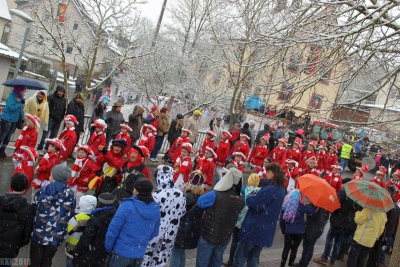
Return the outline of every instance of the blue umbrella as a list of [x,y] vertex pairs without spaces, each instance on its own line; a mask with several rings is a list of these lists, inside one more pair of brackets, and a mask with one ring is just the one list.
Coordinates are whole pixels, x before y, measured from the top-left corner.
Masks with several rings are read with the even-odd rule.
[[3,85],[10,87],[20,86],[24,86],[28,89],[38,90],[47,89],[43,84],[39,82],[34,80],[17,78],[15,79],[11,79],[4,82]]

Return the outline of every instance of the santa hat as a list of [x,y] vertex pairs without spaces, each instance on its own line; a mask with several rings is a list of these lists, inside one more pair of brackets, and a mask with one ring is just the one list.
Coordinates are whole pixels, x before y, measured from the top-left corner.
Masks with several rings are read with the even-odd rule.
[[312,145],[314,148],[315,149],[317,145],[317,142],[314,140],[313,140],[309,142],[309,145]]
[[295,164],[293,165],[298,166],[298,162],[292,159],[287,159],[286,162],[288,164]]
[[296,137],[294,141],[294,144],[297,144],[301,149],[302,145],[302,139],[298,137]]
[[144,124],[143,127],[145,128],[147,128],[152,129],[150,130],[154,132],[158,130],[152,125],[150,124]]
[[194,152],[193,149],[192,145],[189,143],[183,143],[182,145],[182,149],[186,149],[189,153],[193,153]]
[[192,132],[189,130],[185,128],[182,128],[182,133],[185,132],[189,135],[188,136],[192,135]]
[[150,155],[150,153],[147,147],[143,146],[139,146],[139,147],[142,151],[144,155],[144,157],[149,157]]
[[306,164],[308,164],[312,162],[314,162],[314,164],[317,164],[317,160],[315,156],[314,156],[310,157],[310,158],[306,160]]
[[380,166],[378,172],[377,170],[376,174],[385,175],[386,175],[387,171],[387,168],[383,166]]
[[206,147],[206,154],[207,152],[211,154],[213,158],[217,158],[217,154],[215,152],[211,147],[207,146]]
[[95,120],[93,124],[90,126],[92,127],[106,129],[107,127],[107,125],[104,120],[100,119],[96,119],[98,120]]
[[75,116],[71,115],[66,115],[64,118],[65,123],[68,124],[78,125],[78,122]]
[[243,161],[247,160],[246,159],[246,156],[241,152],[235,152],[231,155],[236,156],[241,156]]
[[36,127],[40,127],[40,118],[39,118],[35,115],[29,114],[25,114],[25,115]]
[[77,149],[78,151],[81,150],[85,151],[88,155],[93,156],[94,156],[94,154],[90,147],[88,145],[84,144],[80,145],[79,145]]
[[262,140],[262,139],[267,141],[268,142],[270,138],[270,135],[268,134],[266,134],[259,139]]
[[35,163],[38,158],[38,154],[35,148],[26,146],[21,146],[20,149],[22,150],[29,156],[30,160],[31,161]]
[[63,144],[60,139],[56,138],[52,139],[45,139],[46,142],[52,145],[60,150],[66,151],[66,149],[64,145]]
[[125,129],[129,132],[132,132],[132,128],[125,124],[120,124],[121,129]]
[[212,130],[208,130],[206,133],[214,137],[216,137],[216,135]]
[[369,165],[366,164],[360,167],[355,168],[360,171],[359,172],[363,175],[369,170]]
[[283,144],[285,145],[283,146],[287,146],[288,139],[286,138],[288,137],[283,136],[285,137],[283,137],[277,141],[284,143]]
[[221,133],[222,135],[228,138],[231,138],[232,136],[228,131],[224,130],[222,130]]
[[244,134],[240,134],[240,138],[244,137],[245,138],[248,140],[250,140],[250,137],[248,135]]
[[342,170],[342,167],[338,165],[331,165],[332,170],[333,169],[337,169]]
[[400,169],[397,169],[392,175],[392,176],[396,175],[396,176],[400,177]]

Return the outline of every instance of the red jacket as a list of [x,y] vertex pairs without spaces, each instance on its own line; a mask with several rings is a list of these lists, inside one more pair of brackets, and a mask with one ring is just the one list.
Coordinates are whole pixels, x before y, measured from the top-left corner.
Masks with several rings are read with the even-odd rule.
[[216,148],[215,143],[213,139],[206,137],[208,138],[205,138],[201,148],[198,150],[198,154],[199,160],[203,157],[206,151],[206,148],[207,146],[213,149],[214,151]]
[[259,174],[260,175],[260,179],[266,178],[266,172],[265,167],[260,167],[260,169],[259,167],[255,173]]
[[98,148],[100,146],[102,146],[104,148],[106,145],[106,137],[104,132],[100,132],[98,135],[95,131],[91,136],[88,143],[89,146],[93,152],[95,156],[98,156],[100,152]]
[[277,146],[279,147],[274,148],[270,154],[271,159],[272,157],[272,162],[275,162],[281,165],[283,169],[286,165],[286,149],[283,147]]
[[336,154],[329,154],[331,153],[327,154],[326,161],[326,167],[325,172],[327,173],[331,173],[332,171],[332,167],[330,166],[334,165],[338,165],[338,158]]
[[183,156],[179,156],[172,167],[176,170],[173,176],[174,180],[174,182],[176,182],[180,174],[184,174],[183,178],[185,183],[187,183],[189,179],[190,174],[192,170],[192,165],[191,158],[188,156],[184,158],[181,157]]
[[15,153],[22,153],[20,149],[21,146],[35,147],[37,142],[38,134],[35,127],[31,127],[25,126],[21,131],[20,135],[19,136],[14,145],[16,149]]
[[62,131],[59,137],[59,138],[63,144],[66,149],[64,152],[64,150],[60,150],[59,154],[61,162],[62,161],[67,161],[68,158],[72,153],[74,149],[77,142],[77,135],[74,127],[69,128],[71,129],[66,129],[66,128]]
[[307,150],[303,152],[302,155],[301,161],[299,163],[299,168],[303,169],[308,167],[308,164],[306,162],[308,159],[314,156],[315,156],[315,155],[314,151],[311,151]]
[[181,156],[181,148],[183,143],[190,143],[190,141],[188,137],[182,138],[183,137],[178,137],[174,142],[170,148],[168,152],[167,156],[170,157],[172,162],[174,162],[178,159],[177,158]]
[[117,182],[118,184],[121,180],[122,176],[121,169],[123,165],[126,161],[126,158],[124,158],[122,152],[117,154],[115,153],[111,150],[109,150],[105,155],[101,153],[99,155],[96,159],[97,170],[101,170],[103,167],[104,163],[106,163],[110,166],[116,168],[117,172],[115,175],[116,179],[117,177]]
[[249,160],[250,163],[256,166],[261,167],[263,164],[264,159],[268,157],[268,149],[267,145],[265,145],[257,144],[253,149],[250,155]]
[[363,179],[363,175],[362,174],[358,175],[354,174],[352,177],[352,180],[362,180]]
[[389,181],[386,186],[388,186],[392,185],[396,187],[398,189],[395,192],[395,198],[394,202],[397,203],[400,199],[400,181],[396,181],[392,180],[394,181]]
[[217,157],[216,164],[218,167],[222,167],[225,166],[225,163],[229,155],[230,145],[229,141],[228,140],[222,141],[224,140],[221,140],[216,150]]
[[144,133],[142,136],[142,138],[139,144],[139,146],[144,146],[148,149],[150,154],[151,154],[154,148],[156,141],[153,133]]
[[375,177],[369,182],[373,182],[377,184],[383,188],[385,188],[386,185],[385,184],[383,180],[383,179]]
[[43,157],[39,163],[38,168],[38,173],[36,178],[42,181],[49,180],[52,168],[57,165],[60,164],[61,161],[59,157],[54,153],[46,153]]
[[307,168],[303,169],[300,176],[307,174],[313,174],[317,176],[318,178],[319,176],[319,174],[316,168],[314,168],[310,170],[308,166]]
[[241,161],[239,162],[237,162],[233,160],[232,163],[233,164],[235,165],[237,169],[243,173],[244,173],[244,165],[245,163]]
[[326,171],[327,159],[327,154],[324,152],[317,152],[315,154],[317,161],[318,164],[316,168],[322,173],[324,173]]
[[126,141],[126,145],[124,149],[124,154],[127,155],[128,155],[131,149],[131,139],[128,133],[122,133],[121,131],[121,133],[117,135],[115,139],[124,139]]
[[335,187],[336,192],[338,193],[342,187],[342,179],[340,175],[341,174],[335,175],[332,173],[325,177],[325,179],[334,189]]
[[202,157],[198,163],[196,170],[200,170],[202,173],[205,180],[204,183],[205,184],[211,187],[213,184],[214,174],[215,168],[215,164],[212,158],[205,159],[207,158]]
[[240,131],[232,131],[230,132],[231,136],[229,139],[230,143],[231,142],[238,140],[240,136]]
[[[71,177],[68,183],[71,186],[77,185],[78,189],[78,191],[85,192],[87,191],[87,187],[89,183],[96,175],[96,171],[98,170],[98,166],[87,157],[81,159],[77,157],[72,168]],[[83,180],[87,179],[88,181],[86,182]]]
[[18,164],[14,171],[12,175],[16,174],[17,173],[22,173],[26,175],[28,179],[28,186],[26,190],[25,190],[23,194],[24,194],[29,190],[33,179],[34,173],[34,163],[31,161],[23,161],[21,160]]
[[247,141],[241,142],[243,141],[237,140],[239,141],[236,141],[230,152],[231,156],[234,152],[239,152],[243,153],[247,160],[248,156],[249,158],[250,149],[249,145]]
[[299,165],[302,158],[302,152],[298,149],[297,149],[292,148],[287,151],[287,157],[285,158],[293,160],[295,160]]
[[296,182],[295,183],[297,182],[297,177],[299,173],[298,167],[295,166],[293,169],[285,168],[285,176],[286,178],[285,183],[284,183],[286,188],[287,188],[289,184],[289,180],[292,179]]

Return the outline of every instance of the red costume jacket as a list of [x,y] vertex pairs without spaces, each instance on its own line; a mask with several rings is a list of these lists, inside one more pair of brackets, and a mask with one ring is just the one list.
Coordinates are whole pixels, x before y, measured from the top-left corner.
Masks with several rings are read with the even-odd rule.
[[122,168],[123,174],[126,177],[128,174],[133,172],[134,171],[140,171],[147,179],[151,181],[151,174],[149,169],[145,164],[143,158],[139,155],[138,159],[134,162],[128,159],[124,164]]
[[215,151],[216,148],[214,140],[211,140],[213,139],[206,137],[208,138],[205,138],[201,148],[198,151],[198,160],[200,160],[204,155],[206,151],[206,148],[207,146],[211,148]]
[[106,136],[104,132],[96,133],[95,131],[91,136],[89,140],[88,145],[91,149],[96,157],[97,156],[102,152],[100,152],[98,147],[101,146],[104,148],[106,145]]
[[207,158],[202,157],[198,163],[196,170],[200,170],[202,173],[205,180],[204,183],[205,184],[211,187],[213,185],[215,166],[215,164],[212,158],[205,159]]
[[359,180],[363,179],[363,175],[357,175],[355,173],[352,177],[352,180]]
[[301,173],[301,176],[307,174],[313,174],[317,176],[318,178],[319,176],[319,174],[316,168],[314,168],[310,170],[308,166],[307,168],[303,169]]
[[299,165],[302,158],[302,152],[298,149],[297,149],[292,148],[287,151],[287,154],[286,158],[288,159],[295,160]]
[[392,180],[393,181],[389,181],[386,186],[390,186],[392,185],[396,187],[398,189],[395,192],[395,197],[394,202],[397,203],[400,199],[400,181],[396,181]]
[[285,183],[284,183],[286,188],[287,188],[289,184],[289,180],[292,179],[296,182],[295,183],[297,182],[297,177],[299,173],[298,167],[295,166],[294,168],[290,169],[286,167],[285,170],[285,176],[286,178]]
[[[83,192],[87,192],[88,188],[87,187],[89,183],[96,175],[96,171],[98,170],[98,166],[93,162],[88,158],[90,157],[81,158],[77,157],[72,168],[71,177],[69,180],[68,185],[73,186],[77,185],[77,187],[78,191]],[[87,178],[87,182],[83,181]]]
[[29,190],[33,179],[34,173],[34,163],[31,161],[26,161],[23,159],[28,158],[28,157],[24,152],[23,158],[18,164],[13,173],[13,175],[17,173],[22,173],[26,175],[28,179],[28,186],[26,190],[22,193],[24,194]]
[[22,146],[35,147],[37,142],[38,134],[35,127],[31,127],[25,126],[21,131],[20,135],[19,136],[14,145],[16,149],[13,155],[13,157],[17,159],[21,157],[23,152],[20,148]]
[[260,167],[255,173],[259,174],[260,175],[260,179],[266,178],[266,172],[265,167]]
[[250,163],[256,166],[261,167],[263,164],[264,159],[268,157],[268,149],[267,145],[265,145],[257,144],[253,149],[250,155],[249,160]]
[[230,145],[228,139],[226,140],[221,140],[216,150],[217,158],[216,162],[216,166],[221,167],[225,166],[226,161],[229,155]]
[[326,171],[327,159],[327,154],[324,152],[317,152],[315,154],[317,161],[318,164],[316,168],[321,174],[325,172]]
[[42,181],[49,180],[52,168],[57,165],[60,164],[61,161],[59,157],[54,153],[46,153],[43,157],[39,163],[38,168],[38,173],[36,178]]
[[232,131],[230,132],[231,136],[229,139],[230,143],[231,142],[238,140],[239,140],[240,135],[240,131]]
[[61,162],[62,161],[67,161],[68,158],[72,153],[74,149],[77,142],[77,135],[74,127],[69,128],[71,129],[66,129],[66,128],[62,131],[59,137],[59,138],[63,144],[66,149],[64,152],[64,150],[60,150],[59,154]]
[[308,159],[314,156],[315,156],[315,155],[314,151],[311,151],[307,150],[303,152],[301,160],[299,163],[299,168],[302,169],[307,168],[308,166],[308,164],[306,162]]
[[250,149],[249,145],[247,141],[241,142],[243,141],[237,140],[239,141],[236,141],[230,152],[231,156],[234,152],[239,152],[243,153],[246,158],[247,159],[249,155],[250,151]]
[[153,133],[144,133],[142,136],[142,138],[139,144],[139,146],[144,146],[148,149],[150,154],[153,150],[156,142],[156,140]]
[[114,176],[116,177],[117,181],[117,183],[120,183],[122,176],[121,170],[123,165],[126,161],[126,158],[123,157],[123,152],[121,152],[117,154],[115,153],[111,150],[109,150],[105,155],[101,153],[99,155],[96,159],[97,170],[101,170],[103,167],[104,163],[106,163],[110,166],[116,168],[117,171]]
[[384,181],[383,180],[383,179],[375,177],[369,182],[373,182],[377,184],[383,188],[385,188],[386,185]]
[[326,162],[326,167],[325,171],[328,175],[329,174],[332,172],[332,167],[330,166],[334,165],[338,165],[338,158],[336,154],[333,154],[329,153],[328,155],[327,153]]
[[192,165],[191,158],[188,156],[184,158],[181,157],[183,156],[179,156],[172,167],[176,170],[173,176],[174,180],[174,182],[176,182],[180,174],[183,174],[183,178],[185,183],[187,183],[191,172],[192,170]]
[[121,133],[117,135],[115,139],[124,139],[126,141],[126,145],[124,149],[124,154],[127,155],[128,155],[131,149],[131,139],[128,133],[124,133],[120,132]]
[[286,165],[286,149],[283,147],[277,146],[279,147],[274,148],[270,154],[271,159],[272,157],[272,162],[275,162],[281,165],[283,169]]
[[243,173],[244,173],[244,165],[245,163],[241,161],[239,162],[238,162],[234,160],[233,159],[232,164],[233,164],[235,165],[237,169]]
[[332,173],[325,177],[325,179],[334,189],[335,187],[336,192],[338,193],[342,187],[342,179],[340,175],[340,174],[335,175]]
[[183,142],[184,143],[190,143],[190,141],[188,137],[182,138],[183,137],[178,137],[174,142],[170,148],[167,155],[173,163],[174,162],[178,159],[177,158],[181,156],[181,151]]

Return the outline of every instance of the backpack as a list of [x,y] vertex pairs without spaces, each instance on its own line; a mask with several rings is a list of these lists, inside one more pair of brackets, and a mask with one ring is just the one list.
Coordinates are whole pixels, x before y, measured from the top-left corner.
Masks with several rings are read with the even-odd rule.
[[164,115],[160,115],[160,117],[158,119],[158,125],[159,131],[163,133],[164,135],[168,133],[169,129],[169,122],[168,117]]

